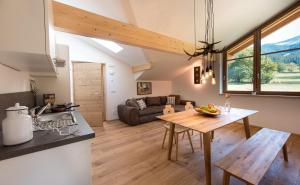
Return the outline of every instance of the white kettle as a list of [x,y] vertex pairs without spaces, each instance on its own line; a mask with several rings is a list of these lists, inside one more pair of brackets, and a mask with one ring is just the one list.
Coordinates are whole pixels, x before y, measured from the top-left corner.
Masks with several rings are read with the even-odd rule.
[[3,144],[6,145],[15,145],[23,143],[28,141],[32,139],[33,137],[33,124],[32,117],[28,115],[28,107],[24,106],[20,106],[20,104],[16,103],[14,107],[9,107],[11,108],[6,109],[6,117],[2,122],[2,128]]

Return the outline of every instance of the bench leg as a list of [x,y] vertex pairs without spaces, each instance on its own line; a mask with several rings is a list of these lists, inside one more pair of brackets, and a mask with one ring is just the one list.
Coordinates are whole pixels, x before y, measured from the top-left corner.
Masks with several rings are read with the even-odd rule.
[[282,149],[283,151],[284,160],[287,162],[288,162],[288,157],[287,146],[288,145],[284,144]]
[[223,178],[223,185],[229,185],[230,183],[230,174],[228,172],[224,171]]

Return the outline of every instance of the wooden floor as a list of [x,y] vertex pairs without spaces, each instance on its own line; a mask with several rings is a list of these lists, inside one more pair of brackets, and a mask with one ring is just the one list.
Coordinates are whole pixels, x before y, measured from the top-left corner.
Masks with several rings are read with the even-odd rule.
[[[137,126],[130,127],[119,121],[105,122],[103,128],[95,128],[96,137],[92,142],[92,157],[93,185],[199,185],[204,184],[204,169],[203,150],[200,149],[199,134],[195,132],[192,138],[195,150],[195,153],[191,153],[191,149],[187,137],[179,140],[179,152],[178,161],[167,161],[167,150],[161,148],[164,131],[161,120]],[[269,170],[259,185],[300,185],[300,136],[292,135],[288,142],[289,163],[285,163],[283,159],[282,152],[280,152]],[[216,131],[214,141],[212,145],[212,160],[213,162],[223,157],[241,143],[245,138],[242,124],[234,123]],[[213,185],[221,185],[223,172],[213,165],[212,179]],[[245,184],[232,177],[230,185],[243,185]],[[259,129],[252,127],[252,133]],[[173,160],[175,152],[173,150]]]

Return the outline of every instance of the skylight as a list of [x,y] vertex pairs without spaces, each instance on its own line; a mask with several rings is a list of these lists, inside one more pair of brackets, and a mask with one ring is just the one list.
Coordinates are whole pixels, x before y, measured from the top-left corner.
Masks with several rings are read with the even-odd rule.
[[124,49],[119,45],[116,43],[115,42],[101,39],[92,38],[92,40],[93,40],[104,47],[115,53],[118,53]]

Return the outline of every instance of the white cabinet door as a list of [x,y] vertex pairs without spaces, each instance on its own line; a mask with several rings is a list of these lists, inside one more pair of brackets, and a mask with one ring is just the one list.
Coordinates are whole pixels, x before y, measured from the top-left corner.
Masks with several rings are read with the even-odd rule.
[[18,70],[33,72],[55,72],[55,67],[51,59],[55,57],[55,38],[52,23],[52,11],[51,0],[0,0],[0,25],[1,23],[0,32],[0,62]]

